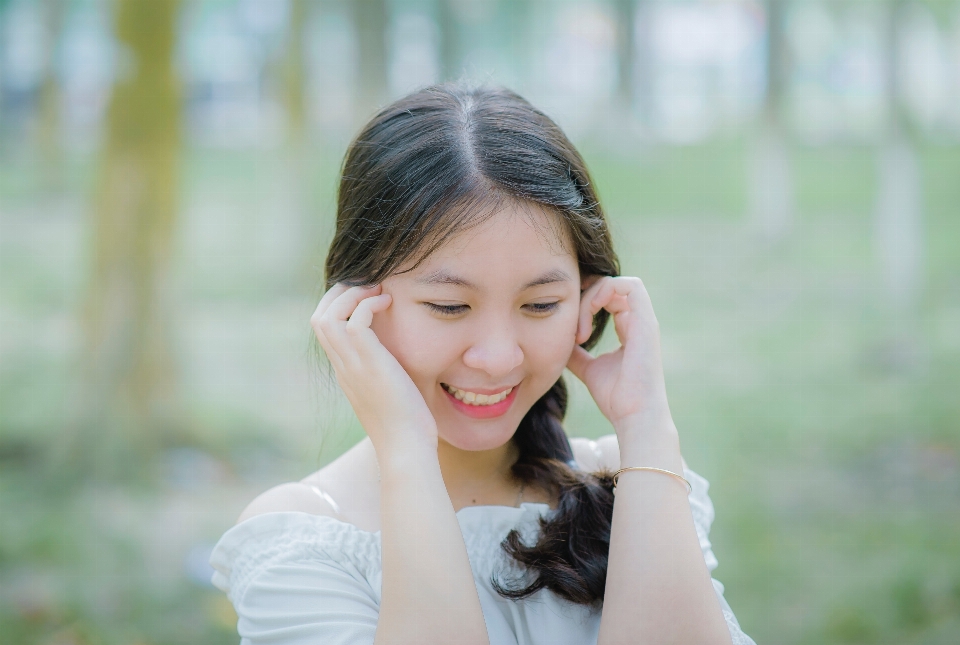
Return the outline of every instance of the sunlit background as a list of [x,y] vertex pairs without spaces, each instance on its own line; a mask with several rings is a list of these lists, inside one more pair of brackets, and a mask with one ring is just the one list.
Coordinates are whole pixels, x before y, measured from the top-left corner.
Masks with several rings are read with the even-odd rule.
[[[180,0],[0,0],[0,642],[20,645],[236,643],[235,616],[226,598],[209,584],[211,547],[255,494],[318,469],[363,436],[348,406],[324,381],[310,342],[309,318],[320,295],[324,252],[332,231],[337,170],[349,139],[378,106],[425,84],[456,77],[508,85],[554,117],[585,154],[609,215],[625,272],[644,278],[660,320],[671,405],[689,466],[709,479],[717,514],[711,535],[727,597],[746,632],[762,644],[956,644],[960,630],[960,6],[958,0]],[[612,432],[582,387],[575,387],[567,432],[591,438]]]

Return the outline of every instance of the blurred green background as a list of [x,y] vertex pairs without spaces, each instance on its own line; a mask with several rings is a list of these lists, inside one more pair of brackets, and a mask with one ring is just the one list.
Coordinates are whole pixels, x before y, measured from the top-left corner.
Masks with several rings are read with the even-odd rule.
[[[609,215],[625,271],[645,279],[660,320],[671,405],[689,466],[709,479],[717,514],[711,535],[726,595],[745,631],[761,644],[956,643],[960,629],[960,2],[953,0],[594,0],[0,0],[0,642],[15,644],[97,644],[236,643],[235,616],[226,598],[209,584],[208,552],[247,502],[264,489],[318,469],[363,436],[348,406],[321,378],[307,324],[320,293],[322,261],[332,228],[337,170],[349,138],[377,106],[430,82],[457,77],[510,85],[558,120],[585,155]],[[582,387],[574,386],[568,433],[592,438],[612,432]]]

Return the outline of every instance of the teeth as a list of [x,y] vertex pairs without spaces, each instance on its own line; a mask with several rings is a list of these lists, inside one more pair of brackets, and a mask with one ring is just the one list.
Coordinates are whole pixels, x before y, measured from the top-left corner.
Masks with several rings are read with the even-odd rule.
[[471,405],[482,406],[492,405],[503,401],[512,391],[512,387],[494,395],[477,394],[472,392],[466,391],[444,384],[445,389],[452,394],[455,398]]

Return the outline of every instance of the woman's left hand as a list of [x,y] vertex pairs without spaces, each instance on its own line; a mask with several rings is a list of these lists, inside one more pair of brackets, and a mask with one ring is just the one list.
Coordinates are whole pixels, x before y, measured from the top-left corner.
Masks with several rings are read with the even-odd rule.
[[[575,346],[567,366],[572,373],[585,383],[600,409],[617,431],[626,426],[673,425],[667,401],[661,358],[659,326],[648,294],[641,280],[635,277],[603,277],[583,291]],[[580,346],[592,334],[592,318],[601,308],[611,312],[621,346],[616,350],[594,357]]]

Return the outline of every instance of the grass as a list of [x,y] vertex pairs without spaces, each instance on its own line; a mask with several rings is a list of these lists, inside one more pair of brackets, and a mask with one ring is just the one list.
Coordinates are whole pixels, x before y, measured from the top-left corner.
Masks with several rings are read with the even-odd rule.
[[[909,316],[890,308],[872,246],[873,149],[798,148],[791,151],[799,217],[783,239],[766,239],[745,218],[747,142],[729,139],[698,147],[642,150],[627,159],[584,146],[613,227],[625,272],[644,278],[661,323],[668,390],[687,462],[709,480],[717,515],[711,535],[720,566],[715,573],[745,631],[759,643],[838,645],[846,643],[954,643],[960,624],[960,409],[955,392],[960,376],[960,218],[960,150],[928,146],[919,149],[924,174],[925,258],[922,292]],[[205,585],[190,564],[229,526],[246,501],[274,483],[304,476],[360,438],[360,429],[343,403],[317,393],[306,323],[316,296],[316,241],[329,233],[337,160],[311,158],[310,210],[292,208],[282,157],[188,150],[184,155],[183,212],[175,270],[179,325],[177,348],[190,431],[164,450],[162,482],[152,486],[83,484],[64,491],[42,472],[42,458],[67,420],[78,341],[76,310],[82,286],[86,197],[95,172],[91,160],[70,160],[67,191],[56,199],[44,194],[29,156],[0,158],[0,507],[0,634],[13,643],[236,643],[233,612],[221,593]],[[567,425],[570,434],[595,437],[610,431],[583,388],[568,377],[573,397]]]

